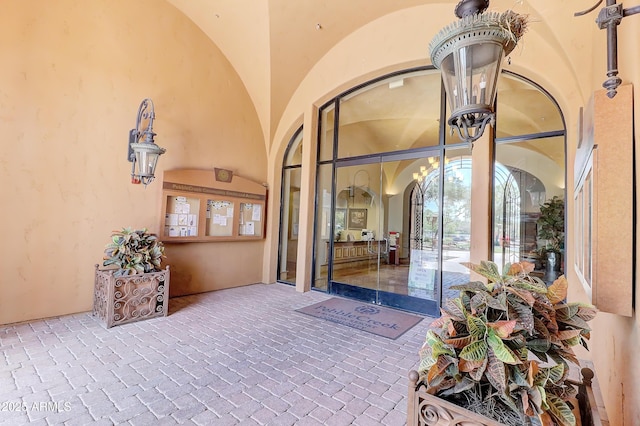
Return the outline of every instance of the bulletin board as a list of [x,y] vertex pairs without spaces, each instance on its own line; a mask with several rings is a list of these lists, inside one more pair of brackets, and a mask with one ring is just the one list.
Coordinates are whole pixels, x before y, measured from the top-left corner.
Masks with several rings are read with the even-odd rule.
[[189,169],[165,170],[163,177],[162,218],[160,240],[167,242],[203,242],[251,240],[265,238],[267,190],[264,185],[236,175],[230,170],[219,169],[209,170]]
[[232,236],[233,234],[234,202],[227,200],[207,200],[207,207],[206,218],[207,222],[206,231],[206,236]]
[[262,236],[263,222],[263,209],[261,204],[257,203],[240,203],[240,220],[239,235],[244,236]]

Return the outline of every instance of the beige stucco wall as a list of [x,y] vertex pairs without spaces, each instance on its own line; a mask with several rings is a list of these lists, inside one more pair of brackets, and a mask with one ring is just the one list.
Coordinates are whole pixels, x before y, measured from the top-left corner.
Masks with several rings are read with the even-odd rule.
[[[640,292],[639,272],[636,261],[636,280],[627,284],[635,288],[636,302],[636,309],[633,317],[627,317],[601,312],[591,323],[593,330],[589,346],[610,424],[615,425],[633,426],[640,424],[640,407],[637,402],[640,394],[640,372],[637,357],[640,352],[640,319],[637,314],[637,296]],[[637,55],[628,53],[637,51],[637,36],[640,32],[640,16],[625,17],[618,28],[619,74],[624,83],[632,83],[634,87],[635,132],[636,148],[640,135],[640,100],[636,90],[640,85],[640,59]],[[592,49],[593,57],[590,94],[595,90],[602,90],[601,85],[606,78],[606,32],[598,30],[594,23],[591,36],[593,41]],[[579,301],[590,301],[571,268],[569,271],[570,289],[569,299]],[[569,224],[569,235],[578,230],[570,219]],[[618,268],[630,268],[634,266],[624,262]],[[606,291],[607,282],[602,282],[597,284]],[[630,197],[629,193],[620,193],[619,197]],[[569,151],[571,160],[575,151],[575,143],[573,150]],[[632,230],[620,229],[619,232],[629,232]],[[570,200],[573,194],[569,184]],[[573,242],[569,236],[569,249]],[[639,182],[636,174],[636,188]],[[636,205],[636,215],[640,206]],[[636,243],[640,241],[636,233]],[[569,218],[573,217],[571,208]],[[637,215],[634,223],[638,223]],[[640,247],[636,246],[636,254]],[[630,144],[635,141],[626,141]]]
[[[129,129],[133,128],[141,99],[151,97],[155,103],[157,143],[168,151],[159,161],[159,177],[164,169],[187,167],[196,168],[225,167],[260,183],[266,179],[266,154],[257,116],[245,90],[232,68],[210,40],[171,5],[153,0],[62,0],[56,1],[16,0],[2,2],[0,18],[0,178],[0,232],[4,239],[0,253],[0,324],[91,310],[94,264],[100,262],[111,232],[124,226],[145,227],[158,232],[161,187],[158,180],[147,187],[129,184],[130,163],[126,162],[126,143]],[[190,283],[184,291],[198,291],[260,281],[261,264],[245,259],[262,259],[262,243],[241,245],[195,244],[167,247],[168,262],[178,268],[194,252],[201,261],[190,263],[200,283]],[[172,292],[182,292],[179,274],[172,281]],[[243,274],[232,275],[233,267],[242,265]]]

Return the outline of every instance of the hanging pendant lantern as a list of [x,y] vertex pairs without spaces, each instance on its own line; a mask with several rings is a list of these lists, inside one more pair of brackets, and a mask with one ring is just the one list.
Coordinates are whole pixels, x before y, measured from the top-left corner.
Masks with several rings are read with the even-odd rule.
[[451,112],[448,123],[458,134],[462,140],[472,143],[482,136],[486,125],[495,121],[495,114],[493,108],[496,92],[496,88],[503,58],[515,48],[520,38],[526,30],[527,18],[512,11],[502,13],[484,12],[489,4],[489,0],[463,0],[456,6],[455,13],[461,19],[444,28],[434,37],[429,46],[432,64],[441,70],[443,80]]

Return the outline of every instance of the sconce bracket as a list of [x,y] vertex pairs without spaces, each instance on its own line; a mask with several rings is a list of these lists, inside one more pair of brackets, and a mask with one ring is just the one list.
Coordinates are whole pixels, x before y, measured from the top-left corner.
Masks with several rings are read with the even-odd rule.
[[135,160],[135,154],[134,152],[131,144],[137,142],[138,136],[139,133],[137,129],[132,129],[129,134],[129,138],[128,151],[127,158],[129,162],[134,162]]
[[[606,5],[599,12],[596,22],[599,28],[607,30],[607,78],[602,85],[607,91],[607,96],[612,99],[617,93],[617,89],[622,83],[622,79],[618,77],[617,44],[617,27],[621,22],[623,18],[640,12],[640,6],[623,9],[623,4],[616,4],[616,0],[606,0]],[[575,13],[574,16],[581,16],[589,13],[596,9],[604,0],[599,0],[596,5],[584,11]]]
[[612,25],[618,25],[621,23],[623,16],[623,4],[614,4],[612,5],[603,7],[600,11],[598,16],[596,20],[599,29],[604,29]]

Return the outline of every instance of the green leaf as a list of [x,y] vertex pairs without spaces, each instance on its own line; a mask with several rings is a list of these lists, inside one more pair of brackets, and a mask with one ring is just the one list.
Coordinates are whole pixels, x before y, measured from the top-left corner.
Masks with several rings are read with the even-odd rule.
[[487,343],[482,340],[478,340],[464,347],[460,353],[459,357],[468,361],[479,361],[485,358],[487,353]]
[[440,396],[447,396],[453,394],[457,394],[463,392],[472,388],[477,384],[468,377],[464,376],[461,381],[457,382],[453,388],[450,388],[445,391],[441,392]]
[[487,338],[487,342],[493,351],[496,357],[501,361],[508,364],[520,364],[521,362],[517,356],[509,349],[495,333],[493,330],[489,330],[489,333]]
[[540,352],[532,350],[530,351],[539,359],[544,362],[548,362],[548,357],[546,353],[544,352]]
[[493,387],[499,391],[499,393],[504,394],[506,390],[506,377],[505,364],[498,359],[491,349],[489,349],[487,355],[488,359],[488,363],[487,368],[485,371],[485,375]]
[[535,302],[535,297],[528,290],[524,289],[518,289],[511,287],[505,287],[505,290],[514,295],[515,295],[524,301],[530,306],[533,306]]
[[469,372],[468,373],[470,378],[476,382],[480,382],[487,367],[488,363],[488,359],[486,358],[485,358],[480,366],[473,370]]
[[532,333],[534,329],[534,317],[530,307],[522,304],[514,300],[513,303],[510,303],[510,307],[515,311],[517,319],[520,324],[522,328],[530,333]]
[[454,319],[460,321],[465,321],[465,313],[460,304],[456,303],[456,299],[447,299],[444,305],[441,309],[448,315]]
[[548,383],[557,383],[564,378],[565,368],[563,364],[558,364],[550,368],[540,368],[538,372],[534,378],[534,384],[545,387],[545,389],[548,385]]
[[487,293],[477,293],[471,298],[470,303],[470,305],[472,312],[477,312],[480,310],[484,311],[484,309],[480,309],[487,306]]
[[506,367],[511,371],[511,378],[513,382],[519,386],[524,387],[529,387],[529,384],[527,380],[526,374],[522,372],[518,366],[508,366],[510,367]]
[[542,410],[542,396],[540,392],[539,387],[532,387],[534,388],[527,389],[527,391],[529,395],[529,401],[535,406],[535,410],[538,415]]
[[506,312],[508,309],[506,302],[506,294],[502,293],[501,293],[496,297],[495,297],[488,295],[486,299],[486,303],[490,308]]
[[427,334],[427,345],[431,346],[432,354],[432,358],[436,359],[441,355],[455,356],[454,351],[444,343],[438,335],[431,330],[429,330]]
[[430,345],[424,345],[420,351],[420,363],[418,369],[418,371],[421,376],[427,373],[427,372],[436,362],[432,355],[432,350]]
[[589,305],[579,304],[579,308],[577,314],[577,316],[586,321],[590,321],[590,320],[594,319],[598,311],[598,309],[591,305]]
[[491,323],[486,324],[495,331],[497,336],[504,339],[509,337],[513,331],[516,325],[515,319],[510,321],[498,321]]
[[529,349],[535,353],[537,352],[541,352],[543,353],[548,351],[551,347],[551,343],[549,340],[540,338],[542,339],[535,339],[528,341],[526,345],[528,349]]
[[555,395],[548,393],[546,396],[546,401],[549,408],[549,412],[556,422],[561,426],[575,426],[576,422],[576,419],[568,405],[561,399]]
[[575,316],[578,312],[580,307],[574,304],[561,304],[559,305],[555,305],[556,318],[559,320],[569,320]]
[[453,338],[444,340],[445,343],[455,348],[456,349],[463,349],[463,348],[471,343],[475,340],[474,337],[469,335],[470,336],[465,336],[457,338]]
[[489,282],[501,282],[502,278],[497,266],[495,263],[488,261],[482,261],[479,265],[466,262],[462,264],[473,271],[487,278]]
[[587,331],[591,330],[591,329],[587,323],[582,319],[578,316],[576,315],[568,319],[563,319],[557,318],[557,321],[564,324],[575,327],[580,328]]
[[566,374],[564,365],[563,364],[559,364],[550,368],[549,369],[549,380],[553,383],[558,383],[564,378]]
[[521,279],[516,281],[511,285],[518,288],[527,290],[532,291],[536,293],[543,294],[547,293],[547,288],[544,282],[539,282],[534,279],[529,280],[525,279]]
[[480,292],[488,292],[488,289],[485,284],[479,281],[474,281],[465,284],[459,285],[455,285],[448,287],[452,290],[465,291],[470,291],[475,293]]
[[453,362],[452,357],[448,356],[441,355],[437,359],[435,364],[431,366],[427,374],[427,382],[432,383],[435,377],[442,376],[444,372]]
[[486,327],[485,323],[481,318],[475,317],[471,315],[467,315],[467,324],[470,334],[478,339],[483,339],[486,332]]
[[541,337],[547,339],[549,338],[550,334],[549,330],[547,328],[543,322],[538,317],[534,317],[534,328],[537,334]]

